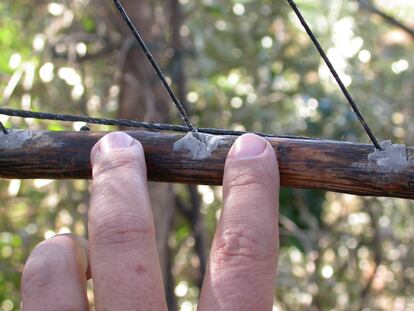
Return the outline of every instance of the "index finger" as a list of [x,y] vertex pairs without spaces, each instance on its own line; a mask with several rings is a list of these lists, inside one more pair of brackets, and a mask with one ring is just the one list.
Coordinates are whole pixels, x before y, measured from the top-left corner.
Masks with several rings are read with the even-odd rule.
[[237,139],[230,151],[226,161],[223,186],[224,196],[224,206],[213,243],[206,276],[202,291],[200,302],[200,310],[272,310],[277,263],[278,239],[278,209],[279,179],[277,158],[270,144],[264,139],[252,134],[246,134]]
[[93,167],[93,184],[89,217],[90,256],[92,277],[94,284],[97,310],[165,310],[166,306],[161,273],[155,239],[154,222],[148,194],[145,159],[142,145],[131,137],[123,132],[109,134],[103,137],[92,150],[91,159]]

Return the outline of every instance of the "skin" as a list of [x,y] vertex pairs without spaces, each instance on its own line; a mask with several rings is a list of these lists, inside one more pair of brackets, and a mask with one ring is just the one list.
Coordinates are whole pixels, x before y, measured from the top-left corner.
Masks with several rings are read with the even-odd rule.
[[[156,246],[154,222],[148,194],[145,160],[142,145],[131,137],[121,132],[106,135],[94,147],[91,153],[93,176],[91,203],[88,213],[89,241],[73,235],[59,235],[42,242],[33,250],[26,263],[22,278],[23,310],[89,310],[86,294],[86,280],[91,277],[94,284],[96,310],[167,310],[161,273]],[[278,217],[279,202],[279,173],[277,159],[273,149],[267,141],[253,134],[246,134],[237,139],[226,159],[223,187],[224,205],[212,246],[206,275],[200,296],[198,310],[272,310],[279,244]]]

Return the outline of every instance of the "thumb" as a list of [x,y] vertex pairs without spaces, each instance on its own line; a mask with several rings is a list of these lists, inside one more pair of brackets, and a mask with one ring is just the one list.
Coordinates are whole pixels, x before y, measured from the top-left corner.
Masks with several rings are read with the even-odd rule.
[[224,199],[224,206],[213,242],[208,268],[200,302],[201,309],[216,310],[270,310],[273,302],[274,282],[276,274],[278,246],[278,213],[279,173],[276,155],[272,147],[265,139],[252,134],[246,134],[237,139],[231,149],[226,160],[223,185]]

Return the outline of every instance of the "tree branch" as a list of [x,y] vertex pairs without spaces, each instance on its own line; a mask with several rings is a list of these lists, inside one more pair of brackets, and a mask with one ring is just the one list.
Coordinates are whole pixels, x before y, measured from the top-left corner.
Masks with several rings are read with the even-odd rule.
[[[277,153],[279,162],[282,186],[298,188],[322,189],[359,195],[382,196],[389,196],[414,199],[414,148],[407,148],[403,146],[398,150],[389,149],[381,152],[376,151],[377,160],[367,157],[375,151],[372,145],[350,143],[322,140],[275,138],[267,138]],[[6,134],[0,133],[0,178],[11,178],[84,179],[91,178],[90,149],[106,132],[34,132],[13,130]],[[136,131],[126,132],[140,141],[145,148],[149,180],[154,181],[217,185],[221,185],[226,155],[237,136],[214,136],[216,144],[210,155],[203,159],[197,158],[186,150],[174,151],[174,145],[184,134]],[[206,143],[193,138],[192,143],[198,144],[197,148],[206,148]],[[200,133],[200,138],[210,137]]]
[[386,21],[392,25],[403,30],[404,31],[414,38],[414,29],[409,27],[394,17],[384,12],[374,5],[371,1],[367,0],[357,0],[361,7],[366,9],[372,13],[377,15],[381,17]]

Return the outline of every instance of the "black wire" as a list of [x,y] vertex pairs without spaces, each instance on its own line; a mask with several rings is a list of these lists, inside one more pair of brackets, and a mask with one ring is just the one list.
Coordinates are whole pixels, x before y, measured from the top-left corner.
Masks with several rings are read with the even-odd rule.
[[[122,119],[93,118],[93,117],[77,115],[56,114],[5,108],[0,108],[0,114],[15,117],[49,120],[71,122],[83,122],[91,124],[107,125],[112,126],[122,126],[127,127],[142,128],[150,130],[172,131],[179,132],[188,132],[188,128],[184,126],[167,124],[151,123]],[[215,135],[221,135],[240,136],[249,132],[243,131],[235,131],[213,128],[197,128],[198,132]],[[255,132],[255,134],[264,137],[286,138],[293,139],[316,140],[322,140],[322,139],[288,135],[277,135]]]
[[[134,127],[143,128],[151,130],[159,130],[185,132],[189,130],[196,132],[201,132],[216,135],[241,135],[248,132],[242,131],[233,131],[221,129],[209,128],[194,128],[189,119],[186,111],[179,101],[170,87],[156,61],[149,50],[121,4],[118,0],[113,0],[114,3],[145,53],[178,110],[187,127],[176,125],[166,124],[150,123],[121,119],[94,118],[85,116],[46,113],[4,108],[0,108],[0,114],[17,117],[77,122],[79,121],[93,124]],[[302,24],[323,59],[327,65],[360,122],[377,150],[383,150],[382,149],[358,108],[323,49],[297,7],[293,0],[287,0]],[[305,137],[286,135],[276,135],[257,132],[255,134],[265,137],[272,137],[313,140],[319,139]],[[0,129],[4,134],[8,134],[7,130],[0,121]]]
[[382,148],[368,125],[363,116],[352,97],[343,83],[335,69],[333,65],[330,61],[323,49],[302,15],[297,6],[293,0],[287,0],[287,1],[293,10],[315,46],[317,49],[320,55],[325,62],[329,69],[349,103],[353,111],[367,134],[377,150],[382,150]]
[[191,123],[189,119],[188,115],[185,109],[180,102],[169,85],[162,71],[151,53],[146,45],[139,32],[132,22],[121,3],[117,0],[112,0],[117,8],[138,42],[148,59],[169,95],[176,107],[179,112],[181,117],[186,124],[189,130],[195,132],[197,131]]

